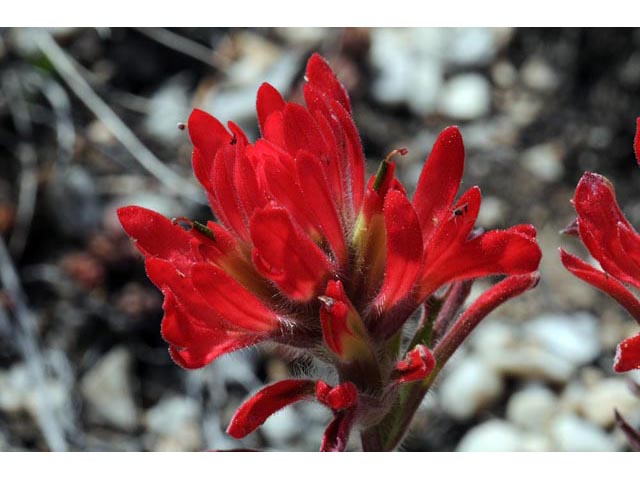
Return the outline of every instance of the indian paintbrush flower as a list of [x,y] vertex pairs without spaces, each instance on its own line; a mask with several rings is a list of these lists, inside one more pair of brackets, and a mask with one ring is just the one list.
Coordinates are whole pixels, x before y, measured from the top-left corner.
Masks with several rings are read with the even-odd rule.
[[[578,217],[564,232],[578,236],[594,259],[598,261],[603,270],[597,269],[588,263],[562,249],[560,253],[563,265],[577,277],[610,295],[624,307],[639,324],[640,322],[640,302],[626,285],[640,289],[640,236],[626,219],[617,203],[613,185],[604,177],[596,173],[586,172],[579,181],[573,201]],[[614,370],[618,373],[640,368],[640,334],[622,341],[618,346],[614,362]],[[634,146],[637,161],[640,162],[640,118],[638,118]]]
[[[411,200],[396,177],[393,156],[407,151],[394,151],[382,163],[377,173],[365,183],[365,160],[348,95],[324,59],[315,53],[308,61],[304,89],[305,106],[285,101],[276,89],[264,83],[257,94],[257,114],[261,137],[253,144],[235,123],[225,126],[209,114],[194,109],[187,126],[193,145],[193,169],[206,194],[219,223],[172,220],[135,205],[118,210],[120,221],[146,259],[147,275],[165,295],[162,334],[176,363],[186,368],[200,368],[229,352],[265,342],[275,343],[334,367],[333,387],[321,380],[289,379],[267,386],[239,408],[227,431],[237,439],[251,433],[276,411],[299,400],[315,400],[332,410],[334,418],[324,433],[321,450],[344,450],[353,427],[362,431],[363,449],[394,449],[402,440],[417,406],[446,361],[479,321],[502,302],[536,285],[540,253],[533,226],[523,225],[484,233],[474,228],[481,201],[480,190],[472,186],[455,201],[463,174],[464,148],[459,129],[449,126],[438,136]],[[507,274],[507,278],[487,291],[457,319],[474,278]],[[422,310],[419,320],[412,314]]]

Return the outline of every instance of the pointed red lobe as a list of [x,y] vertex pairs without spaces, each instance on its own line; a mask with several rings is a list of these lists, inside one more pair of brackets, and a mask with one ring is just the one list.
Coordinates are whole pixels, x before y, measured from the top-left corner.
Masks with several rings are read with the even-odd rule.
[[616,201],[614,189],[610,182],[603,176],[589,172],[586,172],[582,177],[576,189],[574,203],[578,216],[578,226],[581,239],[591,254],[601,265],[605,271],[622,281],[640,288],[640,266],[626,254],[620,242],[620,237],[618,233],[618,224],[620,223],[633,233],[633,229],[622,213]]
[[288,153],[279,151],[264,142],[258,142],[256,150],[260,152],[261,158],[256,167],[256,174],[260,188],[266,192],[266,197],[283,207],[288,211],[293,221],[305,232],[315,240],[319,240],[317,226],[317,218],[311,210],[299,183],[297,180],[295,162],[293,158]]
[[251,332],[262,333],[271,332],[277,329],[279,324],[277,315],[260,301],[249,291],[218,267],[207,264],[198,264],[193,267],[191,272],[192,282],[195,288],[210,306],[214,310],[229,323],[241,329]]
[[343,132],[345,142],[342,155],[348,160],[347,190],[350,190],[353,207],[353,215],[357,215],[361,207],[364,195],[365,179],[365,161],[364,154],[358,131],[349,112],[340,104],[334,101],[332,105],[333,111],[337,118]]
[[332,112],[327,97],[307,83],[303,88],[306,103],[315,120],[324,140],[327,153],[326,157],[321,157],[335,202],[341,212],[343,211],[343,204],[347,197],[345,192],[350,189],[346,183],[349,176],[348,165],[344,153],[345,140],[341,125],[336,116]]
[[350,329],[348,321],[349,310],[350,306],[347,299],[340,281],[331,280],[328,284],[327,289],[324,296],[319,297],[322,303],[320,314],[321,325],[325,342],[331,351],[332,351],[339,357],[343,356],[345,347],[344,343],[349,338],[353,336],[354,332]]
[[190,315],[180,305],[170,291],[166,291],[163,307],[165,314],[162,322],[161,333],[166,342],[170,344],[170,353],[174,361],[183,368],[191,369],[200,368],[210,363],[220,356],[251,345],[259,341],[259,336],[249,335],[231,331],[226,328],[214,329],[208,328]]
[[285,105],[285,101],[279,92],[271,85],[267,83],[263,83],[258,90],[256,105],[257,114],[260,130],[264,136],[265,131],[265,127],[268,117],[274,112],[283,110]]
[[300,151],[295,159],[297,180],[300,185],[304,195],[304,200],[314,213],[318,229],[322,231],[332,250],[339,265],[344,266],[347,259],[347,250],[344,232],[328,183],[319,160],[306,152]]
[[375,303],[379,309],[388,309],[406,297],[412,291],[421,268],[423,255],[422,234],[417,216],[411,204],[403,193],[392,189],[386,196],[384,204],[384,210],[386,234],[386,261],[384,281]]
[[233,177],[235,184],[235,190],[245,218],[251,218],[252,213],[257,209],[265,206],[268,202],[264,189],[260,187],[256,173],[256,169],[251,163],[245,152],[236,152],[235,163],[233,167]]
[[414,207],[419,219],[423,232],[423,237],[426,244],[434,231],[450,214],[450,207],[458,191],[463,174],[464,164],[464,147],[462,137],[457,127],[453,126],[447,128],[440,133],[427,160],[419,179],[413,201]]
[[324,340],[329,349],[339,357],[341,361],[349,363],[355,360],[364,360],[370,358],[371,352],[366,329],[359,315],[345,294],[342,283],[338,280],[329,280],[325,295],[318,297],[322,304],[320,310],[320,317]]
[[435,366],[435,359],[429,349],[424,345],[418,345],[406,355],[404,359],[397,362],[394,371],[394,375],[398,384],[423,380],[432,372]]
[[346,450],[348,440],[355,415],[354,410],[348,410],[337,413],[332,421],[326,429],[323,435],[320,451],[323,452],[342,452]]
[[174,225],[169,219],[151,210],[135,206],[120,207],[117,212],[119,220],[127,234],[133,239],[136,246],[147,258],[156,257],[167,261],[184,273],[188,272],[192,264],[200,259],[200,255],[193,250],[193,234],[186,231],[178,225]]
[[190,277],[177,270],[173,265],[166,261],[156,258],[151,258],[146,261],[146,269],[149,279],[165,294],[170,291],[180,306],[199,322],[203,325],[214,330],[228,328],[232,328],[230,324],[225,321],[216,310],[212,309],[197,291],[192,284]]
[[579,278],[611,296],[619,303],[640,323],[640,303],[636,297],[620,282],[612,276],[598,270],[586,262],[560,248],[561,260],[566,269]]
[[351,113],[351,107],[347,92],[343,85],[339,82],[331,68],[325,60],[319,54],[315,53],[309,58],[306,69],[306,78],[309,85],[327,97],[338,102],[347,112]]
[[230,134],[218,120],[209,114],[199,109],[194,109],[191,114],[188,121],[188,129],[191,140],[194,146],[192,164],[195,175],[207,192],[210,197],[213,193],[210,175],[216,153],[222,146],[230,143],[232,138]]
[[538,267],[541,257],[541,251],[535,240],[522,234],[516,229],[490,231],[461,245],[459,249],[455,249],[448,251],[446,256],[434,266],[430,264],[424,276],[425,280],[421,294],[428,295],[435,291],[442,285],[456,280],[469,279],[493,275],[521,275],[535,271]]
[[217,151],[222,145],[231,143],[232,138],[221,122],[209,114],[199,109],[194,109],[191,114],[188,120],[188,129],[191,140],[193,144],[202,154],[206,160],[212,161]]
[[230,144],[221,148],[215,157],[211,174],[212,180],[211,184],[214,190],[214,195],[221,210],[213,210],[223,223],[243,241],[248,241],[248,232],[247,221],[240,207],[240,200],[236,192],[233,174],[236,157],[236,148]]
[[640,334],[623,341],[618,345],[614,362],[614,371],[620,373],[636,369],[640,369]]
[[311,380],[288,379],[265,387],[241,405],[234,415],[227,430],[228,434],[235,438],[240,439],[251,433],[260,426],[273,414],[285,407],[298,401],[310,398],[314,393],[315,382]]
[[320,403],[335,411],[340,411],[355,407],[357,405],[358,397],[357,389],[353,383],[349,382],[345,382],[333,387],[327,384],[323,380],[318,380],[316,384],[316,397]]
[[333,268],[326,256],[318,247],[300,228],[293,224],[287,210],[273,206],[268,206],[261,210],[256,211],[251,221],[251,237],[254,246],[253,253],[254,264],[260,273],[274,282],[286,295],[295,300],[305,302],[316,296],[321,285]]
[[285,144],[283,146],[288,151],[290,155],[295,156],[299,150],[305,150],[319,157],[326,156],[327,150],[321,133],[315,121],[307,109],[301,105],[290,102],[285,106],[282,119]]

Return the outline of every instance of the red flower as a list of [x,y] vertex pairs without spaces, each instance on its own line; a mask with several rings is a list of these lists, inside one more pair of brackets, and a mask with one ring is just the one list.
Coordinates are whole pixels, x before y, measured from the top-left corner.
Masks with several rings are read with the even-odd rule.
[[[617,203],[613,186],[605,177],[588,171],[582,177],[577,186],[573,202],[577,212],[577,220],[567,229],[568,233],[578,235],[592,256],[597,260],[604,271],[600,271],[582,260],[560,248],[561,260],[566,268],[578,277],[610,295],[616,300],[640,323],[640,301],[624,284],[640,288],[640,236],[624,216]],[[614,366],[615,372],[622,372],[634,369],[640,369],[640,335],[625,340],[618,345]],[[636,159],[640,162],[640,118],[638,118],[635,140]]]
[[[219,223],[172,222],[149,210],[132,206],[118,210],[121,223],[146,258],[148,276],[165,294],[163,333],[175,362],[186,368],[200,368],[221,355],[265,340],[297,349],[334,366],[344,385],[352,385],[355,398],[348,408],[338,408],[323,394],[315,397],[334,411],[336,418],[327,430],[323,449],[344,449],[351,425],[374,425],[393,405],[401,386],[427,378],[438,361],[429,352],[435,341],[412,342],[411,349],[401,354],[401,330],[411,315],[447,284],[489,275],[530,275],[537,269],[541,255],[532,225],[482,233],[473,230],[480,205],[480,190],[474,186],[455,201],[463,173],[464,149],[459,129],[449,126],[439,136],[425,166],[412,201],[394,175],[395,166],[390,155],[365,184],[365,160],[346,91],[321,56],[314,54],[308,61],[304,88],[305,106],[285,101],[273,87],[263,83],[257,95],[257,116],[262,137],[252,144],[238,126],[230,122],[227,128],[209,114],[194,109],[187,126],[194,146],[193,168],[208,197]],[[304,398],[313,398],[309,381],[290,381],[268,387],[241,407],[230,428],[231,435],[244,436],[282,406]],[[455,316],[462,303],[456,303],[449,316]]]

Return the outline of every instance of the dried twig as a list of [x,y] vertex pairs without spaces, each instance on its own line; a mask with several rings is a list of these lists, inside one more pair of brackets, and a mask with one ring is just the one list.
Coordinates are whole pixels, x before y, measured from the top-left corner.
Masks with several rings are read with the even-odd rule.
[[97,94],[80,74],[69,57],[45,29],[34,29],[33,34],[40,49],[74,93],[104,124],[138,162],[161,183],[180,196],[184,196],[198,203],[205,203],[202,195],[195,185],[181,177],[159,160],[137,137],[116,114]]
[[36,321],[33,314],[27,305],[20,281],[4,241],[0,235],[0,280],[5,291],[9,295],[14,316],[20,328],[16,330],[16,339],[34,384],[35,390],[35,406],[37,414],[36,420],[51,451],[67,451],[67,446],[64,431],[59,418],[53,410],[47,398],[46,385],[46,373],[43,357],[36,341],[37,330]]
[[9,250],[14,257],[19,258],[24,250],[34,213],[37,193],[37,156],[35,148],[31,142],[32,134],[32,126],[28,106],[24,97],[19,75],[13,70],[8,69],[2,77],[2,86],[12,100],[8,104],[16,130],[20,137],[20,141],[16,152],[21,166],[19,184],[19,195],[17,203],[15,225],[9,243]]
[[153,40],[167,47],[224,72],[225,68],[229,62],[228,59],[211,49],[186,37],[180,35],[165,28],[149,27],[144,28],[136,27],[135,30]]
[[617,426],[622,430],[626,437],[629,443],[633,450],[640,452],[640,432],[629,425],[616,408],[614,411]]

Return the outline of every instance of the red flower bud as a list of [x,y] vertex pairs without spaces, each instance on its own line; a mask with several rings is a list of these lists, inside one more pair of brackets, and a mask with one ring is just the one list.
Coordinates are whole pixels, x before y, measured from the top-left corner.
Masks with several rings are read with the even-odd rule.
[[397,377],[397,384],[422,380],[428,376],[433,370],[435,366],[435,358],[429,349],[424,345],[418,345],[407,354],[405,358],[397,363],[393,374]]

